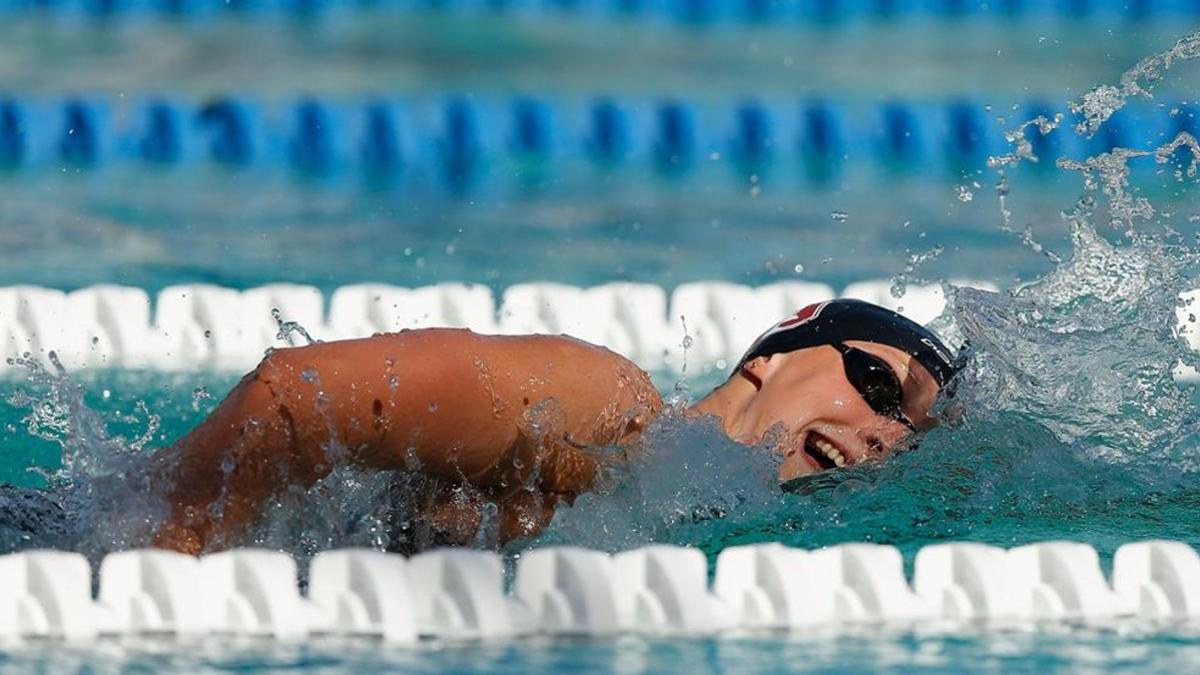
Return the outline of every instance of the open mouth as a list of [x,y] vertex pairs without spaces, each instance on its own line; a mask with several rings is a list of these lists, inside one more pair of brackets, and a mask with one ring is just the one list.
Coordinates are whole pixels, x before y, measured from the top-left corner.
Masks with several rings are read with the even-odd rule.
[[814,431],[810,431],[805,438],[803,451],[814,459],[823,470],[827,470],[846,466],[847,461],[842,451],[825,437]]

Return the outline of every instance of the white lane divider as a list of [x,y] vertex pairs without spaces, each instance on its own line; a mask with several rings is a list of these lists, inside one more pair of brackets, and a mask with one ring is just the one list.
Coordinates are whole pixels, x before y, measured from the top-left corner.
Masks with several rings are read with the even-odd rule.
[[133,550],[110,554],[101,562],[99,604],[112,615],[113,622],[105,632],[132,634],[164,634],[187,635],[202,634],[208,632],[209,622],[204,608],[206,589],[198,558],[165,550]]
[[205,556],[200,561],[204,592],[205,609],[210,629],[213,633],[267,637],[289,640],[302,638],[309,633],[314,617],[299,593],[296,564],[293,559],[284,553],[258,549],[238,549]]
[[73,641],[93,638],[98,633],[99,613],[91,599],[89,564],[83,556],[75,553],[52,551],[36,551],[0,557],[0,636],[20,638],[55,638]]
[[[906,285],[898,298],[893,293],[894,284],[890,281],[867,281],[852,284],[843,289],[841,296],[867,301],[896,311],[921,324],[928,324],[940,315],[945,305],[944,288],[939,284],[917,285]],[[971,287],[994,291],[999,290],[994,284],[963,279],[950,280],[951,285],[958,287]]]
[[832,586],[814,562],[811,553],[779,544],[763,544],[727,548],[718,555],[713,592],[727,604],[737,625],[747,628],[787,629],[830,624],[834,619]]
[[919,551],[915,559],[913,587],[917,594],[936,607],[942,616],[953,619],[1017,619],[1031,616],[1030,597],[1020,594],[1010,578],[1007,552],[1002,548],[976,543],[951,543],[926,546]]
[[1057,541],[1026,545],[1010,550],[1007,554],[1008,563],[1011,567],[1011,578],[1022,598],[1028,598],[1031,606],[1031,617],[1037,619],[1087,619],[1108,618],[1132,612],[1132,607],[1108,585],[1103,576],[1096,551],[1090,545],[1074,542]]
[[1150,541],[1126,544],[1117,549],[1113,563],[1113,587],[1140,615],[1150,618],[1200,618],[1200,556],[1190,547],[1179,542],[1165,541]]
[[409,565],[418,629],[422,636],[452,639],[492,639],[532,633],[535,629],[533,615],[516,600],[503,593],[503,563],[499,556],[492,552],[463,549],[440,549],[419,554],[410,559]]
[[845,544],[815,551],[811,554],[812,565],[823,574],[832,593],[834,616],[843,621],[879,621],[920,619],[934,616],[933,608],[910,588],[903,574],[903,561],[899,551],[894,547],[874,544]]
[[1123,617],[1186,621],[1200,616],[1200,556],[1187,544],[1162,540],[1125,544],[1115,554],[1111,586],[1101,571],[1096,551],[1087,544],[1060,541],[1031,544],[1010,550],[974,543],[933,544],[917,552],[912,586],[904,576],[900,552],[892,546],[850,543],[809,552],[770,543],[730,548],[719,555],[711,589],[705,555],[696,549],[658,544],[612,555],[568,546],[525,551],[517,562],[511,593],[504,591],[504,565],[497,553],[465,549],[438,549],[406,558],[364,549],[330,550],[312,559],[307,598],[300,593],[295,562],[283,552],[239,548],[198,558],[156,549],[112,553],[101,562],[99,596],[92,598],[90,567],[82,556],[69,552],[33,551],[0,556],[0,644],[27,639],[88,640],[109,635],[234,635],[287,640],[323,635],[366,636],[397,645],[413,644],[421,637],[455,640],[503,640],[539,632],[552,635],[609,636],[623,632],[667,636],[705,635],[729,631],[898,622],[909,627],[935,619],[939,630],[951,630],[961,621],[1015,621],[1108,620]]
[[553,547],[525,552],[519,560],[512,594],[530,609],[543,632],[556,635],[582,635],[601,636],[614,634],[621,629],[618,613],[614,562],[608,554],[574,547]]
[[[833,298],[834,288],[807,282],[782,282],[755,288],[717,281],[682,284],[669,295],[659,286],[618,282],[587,288],[548,283],[517,284],[504,290],[498,307],[489,287],[450,282],[416,289],[374,284],[346,286],[332,292],[327,313],[324,298],[315,287],[276,283],[243,291],[200,283],[163,288],[153,304],[141,289],[101,285],[68,293],[26,285],[0,288],[0,371],[7,359],[27,354],[44,361],[52,349],[67,368],[106,366],[121,367],[251,369],[268,349],[288,346],[271,311],[278,309],[281,321],[298,323],[315,339],[328,340],[361,337],[409,328],[460,327],[491,334],[564,333],[610,348],[649,369],[682,369],[685,362],[692,371],[730,368],[754,338],[773,323],[808,304]],[[892,298],[888,281],[853,284],[842,293],[893,307],[926,322],[942,312],[944,299],[940,285],[909,287],[903,299]]]
[[388,643],[411,644],[417,640],[413,595],[407,571],[407,562],[402,556],[370,550],[352,550],[327,551],[317,555],[311,562],[308,597],[327,619],[324,632],[334,634],[380,636]]
[[339,288],[331,295],[328,327],[323,326],[318,322],[315,330],[309,329],[316,339],[335,339],[363,337],[379,332],[391,332],[407,329],[434,327],[468,328],[483,333],[496,333],[495,306],[491,290],[486,287],[470,284],[444,283],[433,286],[411,289],[378,284],[353,285]]
[[675,635],[705,634],[733,627],[732,614],[726,605],[708,590],[706,558],[699,550],[677,546],[656,545],[614,554],[618,618],[620,625],[627,630],[641,633]]

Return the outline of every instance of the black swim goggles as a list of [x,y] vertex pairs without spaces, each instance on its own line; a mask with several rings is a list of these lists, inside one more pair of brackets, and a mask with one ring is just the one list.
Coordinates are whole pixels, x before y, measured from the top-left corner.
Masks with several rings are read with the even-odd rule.
[[883,416],[903,424],[913,432],[917,431],[915,425],[902,411],[903,390],[901,380],[887,361],[866,351],[839,342],[829,343],[841,353],[846,378],[873,411]]

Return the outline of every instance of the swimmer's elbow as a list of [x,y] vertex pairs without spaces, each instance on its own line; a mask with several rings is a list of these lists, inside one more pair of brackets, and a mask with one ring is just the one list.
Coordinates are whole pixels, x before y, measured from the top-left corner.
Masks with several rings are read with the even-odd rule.
[[321,364],[321,359],[314,349],[314,344],[305,346],[282,348],[270,350],[261,360],[257,366],[248,376],[266,383],[288,383],[296,381],[304,377],[310,377],[314,378],[318,376],[317,370]]

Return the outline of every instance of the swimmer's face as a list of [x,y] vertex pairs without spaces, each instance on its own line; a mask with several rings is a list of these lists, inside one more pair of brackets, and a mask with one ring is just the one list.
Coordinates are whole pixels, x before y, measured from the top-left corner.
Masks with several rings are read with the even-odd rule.
[[[888,455],[913,432],[904,422],[876,413],[847,379],[841,353],[832,346],[821,346],[756,358],[743,365],[742,374],[755,383],[757,391],[748,402],[735,435],[743,442],[773,441],[784,458],[779,477],[783,481],[841,466],[849,466]],[[938,391],[937,382],[925,368],[911,356],[894,347],[863,341],[846,341],[846,345],[872,354],[888,364],[902,383],[902,411],[919,431],[933,427],[936,421],[929,415]]]

